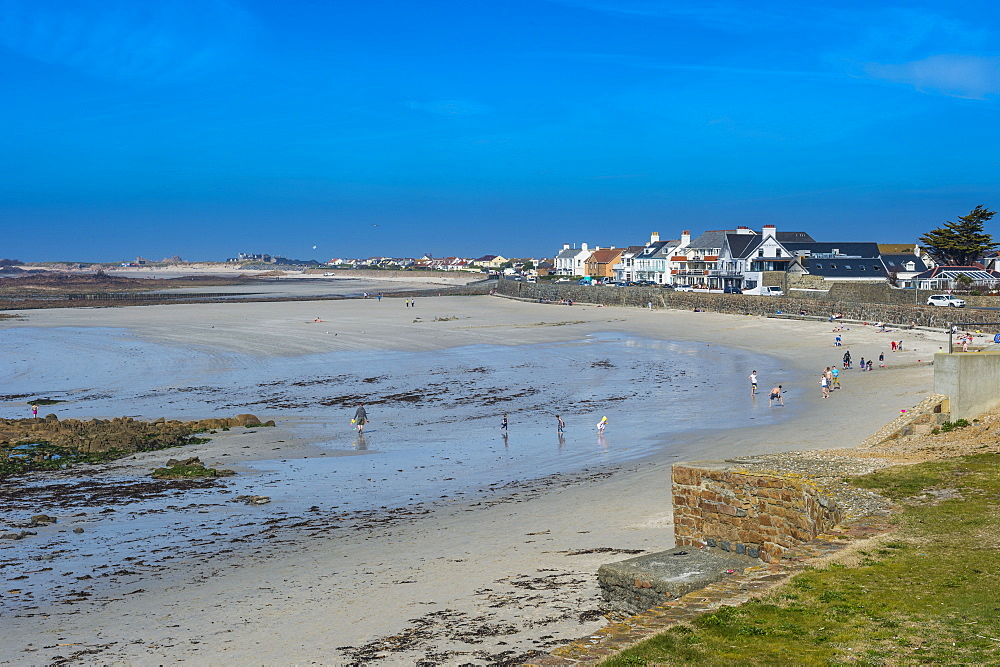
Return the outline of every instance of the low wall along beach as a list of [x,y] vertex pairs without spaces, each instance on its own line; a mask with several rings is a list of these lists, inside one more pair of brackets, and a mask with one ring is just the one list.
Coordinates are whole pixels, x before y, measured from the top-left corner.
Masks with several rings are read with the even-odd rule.
[[[845,319],[874,323],[879,321],[894,324],[941,328],[945,329],[958,320],[971,324],[997,321],[996,312],[934,307],[913,304],[914,295],[912,290],[892,290],[911,300],[908,304],[878,303],[863,300],[863,286],[832,287],[829,294],[850,297],[833,300],[823,298],[767,297],[749,295],[694,292],[679,292],[653,287],[641,287],[593,286],[542,282],[535,284],[500,279],[495,290],[502,295],[536,301],[540,299],[555,301],[571,300],[575,302],[614,306],[646,307],[650,303],[656,308],[687,310],[701,310],[720,313],[765,316],[779,313],[796,315],[801,309],[814,316],[827,316],[832,312],[842,313]],[[1000,327],[983,325],[982,331],[1000,331]],[[930,293],[921,291],[916,297],[923,300]],[[985,300],[991,300],[1000,305],[996,297],[979,297]],[[848,287],[854,287],[857,293]]]
[[737,462],[702,462],[695,464],[674,464],[672,473],[675,537],[677,546],[708,546],[772,562],[779,560],[786,549],[811,540],[839,523],[843,517],[837,506],[806,481],[789,475],[763,474],[745,471]]

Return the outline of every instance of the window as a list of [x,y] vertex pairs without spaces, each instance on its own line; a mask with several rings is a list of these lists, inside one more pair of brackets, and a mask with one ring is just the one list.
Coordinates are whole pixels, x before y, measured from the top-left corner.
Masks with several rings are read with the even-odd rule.
[[814,265],[817,270],[821,270],[823,269],[823,265],[819,263],[818,263]]
[[845,265],[842,267],[846,270],[851,270],[852,267],[849,265]]
[[863,265],[859,265],[859,269],[860,271],[864,271],[865,270],[865,266]]
[[758,250],[758,257],[764,257],[764,249],[762,248]]
[[782,252],[780,248],[775,250],[775,255],[776,257],[780,257],[782,256]]

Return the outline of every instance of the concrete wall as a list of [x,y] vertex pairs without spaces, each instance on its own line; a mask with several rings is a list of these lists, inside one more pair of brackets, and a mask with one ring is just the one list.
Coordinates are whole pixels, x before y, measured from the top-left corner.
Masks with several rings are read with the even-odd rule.
[[951,420],[973,419],[1000,406],[1000,353],[987,352],[967,353],[937,353],[934,358],[934,392],[949,396]]
[[[846,319],[872,323],[882,321],[893,324],[948,328],[954,321],[973,322],[993,322],[999,319],[996,311],[979,311],[918,305],[909,305],[914,297],[912,290],[893,290],[901,296],[911,300],[905,304],[870,302],[862,299],[870,285],[834,286],[830,291],[850,296],[850,300],[826,298],[771,297],[731,294],[688,292],[676,292],[655,287],[624,287],[588,286],[542,281],[536,284],[499,280],[496,290],[502,294],[535,301],[539,298],[556,302],[569,299],[579,303],[589,303],[617,306],[645,307],[650,302],[654,308],[665,308],[751,315],[769,315],[777,312],[796,313],[802,308],[812,315],[826,316],[833,312],[841,312]],[[1000,327],[981,326],[982,331],[995,332],[1000,331]],[[883,293],[883,289],[874,289],[868,296],[874,297]],[[884,293],[888,294],[888,285],[883,285]]]
[[725,550],[772,562],[778,561],[786,549],[808,541],[841,522],[842,516],[835,503],[826,498],[806,481],[801,479],[742,471],[737,463],[700,462],[695,464],[674,464],[672,475],[675,535],[675,545],[718,546]]

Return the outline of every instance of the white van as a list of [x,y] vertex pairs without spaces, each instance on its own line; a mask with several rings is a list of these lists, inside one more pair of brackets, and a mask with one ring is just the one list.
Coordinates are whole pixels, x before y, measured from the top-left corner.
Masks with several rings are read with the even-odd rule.
[[775,296],[779,297],[784,296],[783,289],[779,286],[759,286],[749,289],[743,290],[743,294],[770,296]]

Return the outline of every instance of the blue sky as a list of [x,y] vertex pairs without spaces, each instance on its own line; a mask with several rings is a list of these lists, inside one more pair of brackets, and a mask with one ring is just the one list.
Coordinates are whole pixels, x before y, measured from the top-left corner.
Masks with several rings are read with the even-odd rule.
[[216,260],[247,250],[323,260],[336,256],[451,254],[551,255],[563,242],[618,246],[642,243],[652,230],[674,239],[682,231],[764,225],[807,231],[820,240],[906,241],[981,204],[1000,209],[1000,49],[995,41],[1000,14],[992,2],[936,3],[663,2],[654,0],[466,0],[305,2],[290,0],[0,0],[0,186],[1,256],[34,260],[113,261],[137,256]]

